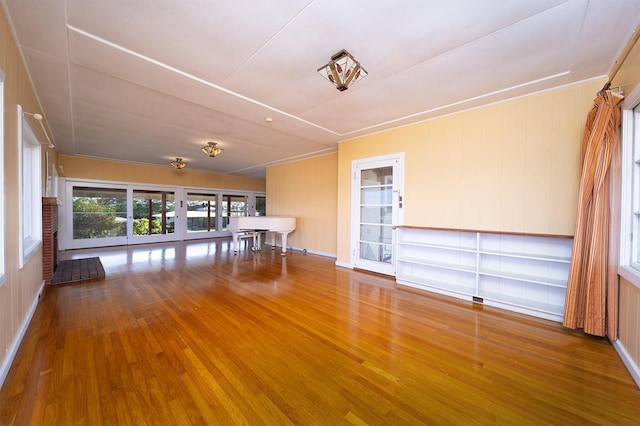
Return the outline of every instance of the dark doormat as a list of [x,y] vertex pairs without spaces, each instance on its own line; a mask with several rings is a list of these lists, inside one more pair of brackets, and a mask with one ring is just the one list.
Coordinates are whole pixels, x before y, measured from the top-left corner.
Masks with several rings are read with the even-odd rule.
[[90,258],[60,261],[51,280],[51,284],[61,284],[82,281],[92,279],[105,277],[105,271],[99,257],[94,257]]

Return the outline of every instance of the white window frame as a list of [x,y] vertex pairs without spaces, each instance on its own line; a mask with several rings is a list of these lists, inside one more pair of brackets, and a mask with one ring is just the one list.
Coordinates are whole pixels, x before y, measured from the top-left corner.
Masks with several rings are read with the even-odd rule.
[[5,80],[3,71],[0,68],[0,287],[2,287],[6,281],[5,258],[5,203],[4,166],[4,141],[5,137],[4,126],[4,82]]
[[622,133],[621,140],[622,148],[621,201],[620,212],[621,216],[620,255],[618,273],[629,282],[640,288],[640,237],[640,84],[621,102],[622,121],[621,125]]
[[42,243],[42,185],[41,144],[23,113],[22,107],[18,104],[18,133],[19,197],[19,269],[23,267],[36,252]]

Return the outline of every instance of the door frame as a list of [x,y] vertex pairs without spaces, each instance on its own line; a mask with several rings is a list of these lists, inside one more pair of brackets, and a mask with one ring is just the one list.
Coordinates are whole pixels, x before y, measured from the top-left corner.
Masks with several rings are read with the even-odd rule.
[[[361,159],[352,161],[351,180],[351,214],[350,227],[351,231],[350,240],[350,263],[353,268],[362,269],[387,275],[395,276],[396,266],[396,226],[403,224],[404,218],[403,200],[404,188],[404,152],[397,153]],[[392,261],[387,267],[381,261],[377,266],[367,262],[363,263],[360,257],[360,184],[358,171],[363,169],[394,166],[394,180],[392,184],[392,240],[391,244],[392,252]]]

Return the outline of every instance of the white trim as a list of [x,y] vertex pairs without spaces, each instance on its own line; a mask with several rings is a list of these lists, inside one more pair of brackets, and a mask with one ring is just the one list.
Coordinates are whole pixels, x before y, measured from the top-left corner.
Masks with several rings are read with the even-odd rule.
[[[18,198],[19,220],[19,269],[23,268],[38,250],[42,241],[42,212],[41,205],[42,195],[41,144],[23,113],[22,106],[18,104],[16,109],[18,117],[17,140],[18,148],[18,175],[19,191]],[[24,186],[24,177],[25,173],[24,166],[25,159],[24,155],[25,147],[29,149],[27,151],[30,168],[28,172],[30,185],[26,193]],[[24,211],[25,201],[25,194],[29,197],[29,211]],[[29,232],[25,237],[25,220],[28,216]]]
[[[390,154],[353,160],[351,164],[351,183],[350,187],[351,195],[350,205],[351,209],[350,222],[350,262],[352,266],[395,277],[396,269],[395,259],[396,255],[396,226],[402,225],[404,221],[402,202],[400,204],[404,191],[404,168],[405,152],[399,152]],[[361,220],[360,216],[361,198],[361,171],[376,168],[389,166],[393,168],[392,196],[391,243],[391,264],[363,259],[360,254],[360,236]]]
[[17,353],[17,352],[27,330],[37,307],[45,285],[45,281],[42,281],[40,287],[22,324],[6,355],[3,363],[0,367],[0,388],[2,387]]
[[631,241],[634,230],[633,210],[634,206],[633,191],[634,169],[633,162],[634,154],[633,150],[638,141],[638,135],[634,135],[635,129],[640,127],[636,120],[634,110],[640,103],[640,84],[630,92],[620,104],[622,117],[620,143],[622,144],[621,151],[621,192],[620,215],[620,238],[618,266],[618,274],[640,289],[640,271],[630,266],[634,256],[632,252],[635,246]]
[[614,340],[616,341],[611,341],[611,343],[626,367],[629,372],[636,383],[636,384],[640,389],[640,368],[635,362],[626,349],[619,340]]
[[353,269],[353,265],[350,264],[350,263],[339,261],[336,260],[335,264],[336,266],[351,269]]

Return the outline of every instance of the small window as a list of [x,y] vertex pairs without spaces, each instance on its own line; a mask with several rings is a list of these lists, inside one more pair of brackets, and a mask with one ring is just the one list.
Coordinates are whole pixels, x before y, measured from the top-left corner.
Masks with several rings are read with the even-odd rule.
[[19,104],[18,106],[18,130],[19,150],[20,204],[20,241],[21,247],[20,265],[21,269],[24,265],[41,244],[42,238],[42,208],[41,203],[42,199],[41,188],[41,146]]

